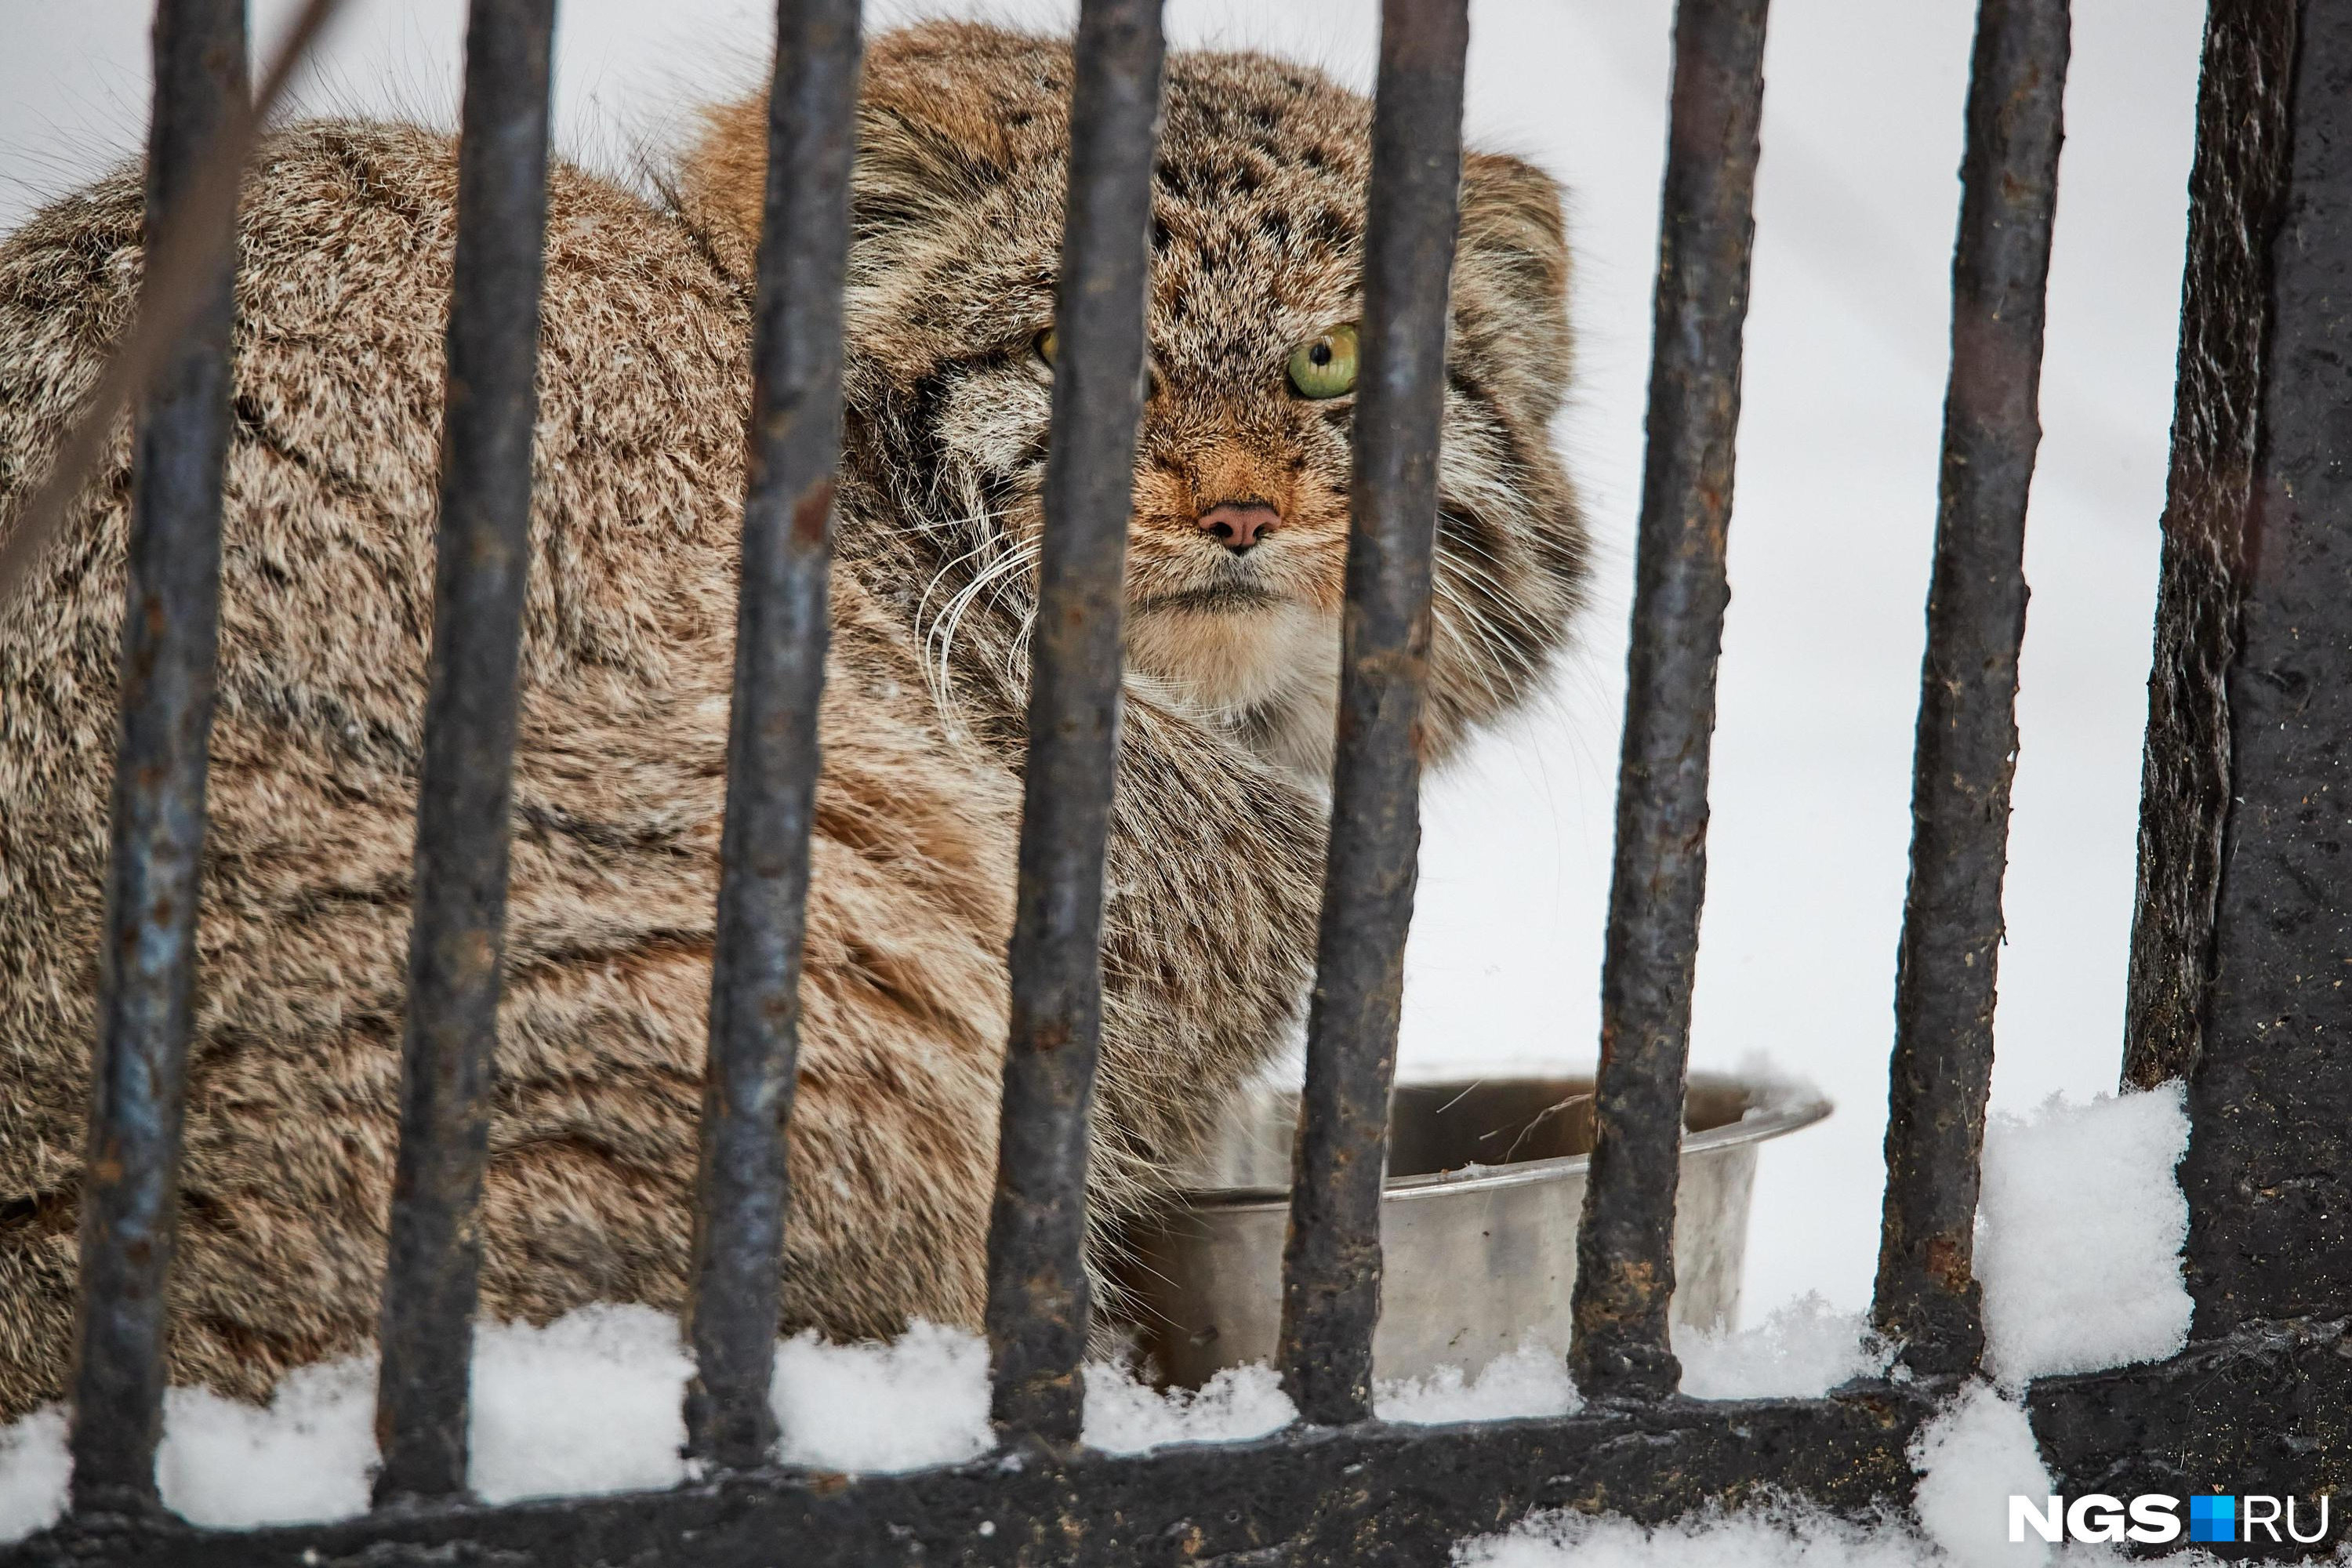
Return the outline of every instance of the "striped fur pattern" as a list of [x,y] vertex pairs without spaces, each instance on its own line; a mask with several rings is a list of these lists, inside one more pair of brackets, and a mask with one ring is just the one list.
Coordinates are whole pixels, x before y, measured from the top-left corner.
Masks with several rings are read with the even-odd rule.
[[[861,116],[848,371],[850,407],[810,915],[784,1323],[845,1338],[895,1333],[913,1316],[977,1326],[982,1306],[1048,376],[1036,351],[1050,309],[1066,145],[1066,45],[981,27],[931,25],[874,41]],[[289,1367],[364,1349],[373,1338],[390,1194],[455,181],[447,140],[404,126],[320,122],[277,135],[246,195],[226,523],[221,675],[171,1359],[174,1379],[257,1398]],[[541,1321],[596,1300],[683,1306],[720,824],[761,109],[719,108],[664,204],[560,167],[551,196],[509,952],[487,1203],[484,1312]],[[1129,703],[1110,847],[1106,1036],[1092,1198],[1100,1236],[1165,1194],[1172,1164],[1297,1026],[1312,962],[1344,538],[1349,400],[1301,401],[1281,381],[1296,342],[1356,313],[1369,106],[1313,73],[1253,55],[1177,55],[1156,204],[1152,394],[1137,469]],[[68,1370],[129,486],[124,440],[27,591],[0,615],[0,1421],[61,1396]],[[1524,163],[1476,155],[1469,170],[1447,418],[1431,756],[1531,692],[1576,609],[1584,551],[1573,498],[1546,435],[1569,371],[1558,193]],[[140,268],[140,176],[128,171],[54,205],[0,244],[0,520],[21,502],[132,303]],[[1246,496],[1280,515],[1261,547],[1236,559],[1198,528],[1202,510]]]

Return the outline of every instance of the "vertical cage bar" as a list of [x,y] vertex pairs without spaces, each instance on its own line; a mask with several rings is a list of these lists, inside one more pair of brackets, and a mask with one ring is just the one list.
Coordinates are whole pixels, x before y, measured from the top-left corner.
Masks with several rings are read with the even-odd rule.
[[2352,473],[2346,465],[2345,414],[2352,396],[2352,8],[2310,0],[2217,0],[2210,9],[2192,201],[2179,387],[2142,818],[2142,908],[2135,952],[2130,1071],[2185,1076],[2191,1137],[2178,1173],[2190,1213],[2183,1263],[2199,1340],[2292,1320],[2336,1320],[2352,1296]]
[[2009,810],[2018,738],[2013,708],[2028,596],[2022,563],[2028,499],[2039,439],[2038,389],[2069,43],[2069,0],[1981,0],[1968,101],[1962,199],[1953,267],[1953,311],[1937,528],[1915,753],[1911,870],[1899,949],[1883,1221],[1873,1321],[1917,1372],[1973,1371],[1984,1347],[1979,1290],[1972,1274],[1972,1242],[1993,1037]]
[[1079,1437],[1082,1391],[1077,1377],[1090,1302],[1085,1262],[1087,1126],[1099,1041],[1104,852],[1118,742],[1122,589],[1136,438],[1143,392],[1150,208],[1164,54],[1160,0],[1084,0],[1076,40],[1069,182],[1056,309],[1057,340],[1032,683],[1016,913],[1009,956],[1012,991],[985,1316],[992,1364],[992,1418],[1006,1435],[1067,1446]]
[[[110,871],[100,968],[100,1015],[80,1223],[79,1313],[71,1442],[73,1503],[80,1510],[151,1506],[166,1371],[166,1285],[174,1237],[187,1052],[194,1025],[194,983],[208,745],[215,688],[221,495],[229,425],[235,260],[233,212],[223,216],[192,325],[164,362],[136,411]],[[152,266],[175,222],[205,221],[194,196],[209,162],[230,138],[247,87],[245,0],[163,0],[153,25],[154,94],[147,166],[144,253],[151,262],[148,293],[162,286]]]
[[753,382],[725,818],[688,1327],[697,1369],[686,1399],[689,1452],[723,1468],[762,1464],[778,1437],[769,1391],[780,1310],[782,1255],[789,1195],[784,1138],[793,1089],[812,814],[819,769],[818,719],[827,642],[830,540],[841,431],[843,293],[861,46],[859,0],[782,0],[770,110],[766,193],[754,313]]
[[401,1123],[382,1321],[377,1431],[383,1460],[374,1489],[378,1501],[457,1494],[465,1489],[469,1361],[480,1257],[479,1205],[486,1153],[508,875],[510,783],[529,535],[539,301],[542,268],[553,0],[472,0],[468,20],[440,493],[433,637],[419,803]]
[[1675,55],[1625,727],[1617,807],[1616,846],[1602,982],[1602,1028],[1596,1090],[1596,1142],[1580,1229],[1570,1360],[1575,1379],[1589,1395],[1641,1397],[1672,1393],[1680,1370],[1667,1345],[1667,1310],[1675,1279],[1671,1243],[1693,981],[1704,889],[1708,768],[1722,620],[1728,595],[1725,571],[1759,151],[1767,0],[1680,0],[1675,26]]
[[2176,394],[2143,778],[2124,1082],[2142,1089],[2193,1075],[2202,1055],[2225,834],[2233,791],[2227,672],[2239,632],[2265,378],[2270,372],[2271,251],[2291,178],[2292,92],[2300,28],[2300,0],[2211,0],[2204,40],[2176,376]]
[[1370,1415],[1371,1347],[1381,1303],[1380,1206],[1408,931],[1417,877],[1420,726],[1431,634],[1431,599],[1451,276],[1457,229],[1464,72],[1468,32],[1467,0],[1384,0],[1369,194],[1360,391],[1352,431],[1351,517],[1332,816],[1284,1271],[1279,1359],[1286,1387],[1307,1421],[1339,1425]]

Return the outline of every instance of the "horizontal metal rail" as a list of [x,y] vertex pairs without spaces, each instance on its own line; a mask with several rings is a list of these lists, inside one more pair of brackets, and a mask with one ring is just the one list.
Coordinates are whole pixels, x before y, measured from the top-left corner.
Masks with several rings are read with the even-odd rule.
[[1381,1299],[1380,1209],[1408,932],[1417,877],[1420,728],[1431,638],[1431,599],[1452,270],[1457,226],[1468,0],[1384,0],[1373,125],[1361,332],[1362,371],[1352,429],[1351,513],[1330,831],[1285,1263],[1279,1356],[1285,1385],[1306,1420],[1329,1425],[1371,1415],[1371,1345]]
[[828,579],[833,508],[841,433],[843,298],[855,110],[861,52],[859,0],[782,0],[770,110],[766,194],[754,309],[750,462],[743,525],[725,819],[688,1335],[698,1367],[686,1401],[689,1451],[709,1463],[736,1469],[766,1463],[778,1436],[769,1394],[779,1316],[788,1186],[784,1136],[794,1085],[810,838],[819,764],[818,717],[828,638]]
[[[625,1563],[716,1568],[787,1562],[994,1564],[1337,1561],[1402,1568],[1446,1561],[1456,1542],[1539,1509],[1573,1508],[1655,1524],[1769,1493],[1874,1520],[1908,1496],[1916,1478],[1907,1452],[1948,1385],[1927,1379],[1855,1385],[1829,1399],[1594,1404],[1567,1417],[1420,1426],[1370,1423],[1341,1430],[1297,1426],[1253,1442],[1179,1445],[1142,1456],[1038,1456],[1014,1468],[994,1457],[909,1473],[860,1477],[782,1468],[658,1491],[485,1506],[457,1500],[327,1524],[206,1531],[164,1518],[99,1521],[0,1549],[0,1568],[314,1568],[321,1563],[400,1565],[493,1561],[503,1568],[565,1568]],[[2177,1492],[2181,1475],[2257,1475],[2284,1495],[2313,1496],[2340,1479],[2340,1456],[2352,1447],[2352,1345],[2339,1323],[2302,1323],[2280,1331],[2241,1331],[2156,1364],[2036,1381],[2026,1398],[2054,1491]]]
[[[72,1443],[74,1505],[85,1510],[151,1506],[167,1365],[166,1281],[173,1248],[187,1058],[193,1031],[196,934],[209,736],[215,693],[222,485],[230,424],[230,344],[234,310],[234,214],[190,200],[205,172],[221,154],[245,100],[247,37],[244,0],[163,0],[154,28],[154,103],[149,146],[145,224],[147,254],[158,254],[174,225],[210,224],[207,266],[191,322],[137,410],[109,880],[100,960],[100,1012],[79,1235],[79,1310]],[[151,273],[149,291],[172,282]]]
[[[1926,1390],[1883,1385],[1843,1398],[1601,1407],[1558,1420],[1303,1427],[1238,1444],[1181,1444],[1142,1456],[1029,1453],[1016,1468],[998,1457],[908,1473],[856,1478],[793,1469],[735,1475],[658,1492],[550,1500],[493,1508],[455,1500],[330,1524],[244,1531],[202,1531],[159,1523],[115,1536],[100,1563],[185,1568],[317,1568],[318,1564],[497,1563],[498,1568],[607,1568],[623,1563],[679,1568],[749,1568],[803,1563],[1021,1568],[1065,1563],[1103,1568],[1179,1563],[1324,1563],[1414,1568],[1447,1563],[1455,1543],[1538,1508],[1598,1507],[1653,1523],[1691,1512],[1754,1484],[1762,1455],[1785,1491],[1852,1514],[1900,1504],[1913,1479],[1906,1447],[1936,1408]],[[89,1568],[91,1557],[46,1553],[41,1543],[0,1551],[0,1568]]]
[[1911,868],[1898,958],[1883,1226],[1873,1321],[1916,1372],[1970,1372],[1982,1353],[1983,1331],[1972,1259],[1986,1102],[1990,1089],[2011,789],[2019,742],[2014,706],[2027,599],[2023,555],[2027,507],[2039,439],[2038,393],[2069,40],[2069,0],[1982,0],[1968,101],[1962,199],[1953,268],[1953,311],[1937,528],[1915,750]]
[[1728,595],[1726,568],[1759,137],[1767,0],[1681,0],[1675,18],[1673,80],[1625,724],[1617,804],[1616,846],[1603,967],[1601,1042],[1595,1092],[1596,1140],[1579,1235],[1570,1365],[1587,1394],[1645,1396],[1672,1393],[1680,1374],[1667,1341],[1667,1311],[1674,1283],[1672,1233],[1692,997],[1705,880],[1708,769],[1722,623]]
[[401,1116],[382,1318],[377,1426],[383,1462],[374,1485],[378,1500],[454,1495],[466,1487],[468,1377],[481,1255],[480,1208],[501,973],[518,676],[529,541],[540,290],[543,263],[553,0],[473,0],[468,23],[446,380],[432,647],[420,786]]
[[1057,295],[1055,361],[1015,915],[1010,948],[1011,1020],[1003,1078],[997,1184],[991,1223],[985,1322],[992,1358],[992,1417],[1006,1436],[1063,1447],[1076,1442],[1082,1425],[1081,1363],[1090,1305],[1086,1263],[1087,1135],[1101,1027],[1101,949],[1106,845],[1118,745],[1124,573],[1145,369],[1150,208],[1164,54],[1160,0],[1085,0],[1076,37],[1068,189]]

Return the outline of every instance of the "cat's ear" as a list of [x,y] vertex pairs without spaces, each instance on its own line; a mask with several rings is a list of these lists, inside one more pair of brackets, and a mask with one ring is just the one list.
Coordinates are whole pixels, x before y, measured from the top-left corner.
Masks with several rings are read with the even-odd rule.
[[1570,267],[1560,186],[1553,177],[1520,158],[1473,152],[1465,158],[1453,295],[1457,342],[1490,370],[1482,379],[1492,395],[1514,401],[1529,418],[1545,419],[1562,399],[1571,367],[1572,341],[1567,308]]
[[[1066,45],[987,26],[948,22],[929,24],[881,35],[866,49],[856,122],[857,152],[852,190],[853,232],[866,241],[919,228],[961,211],[1064,133],[1070,61]],[[702,133],[679,167],[671,197],[729,271],[750,279],[764,207],[769,96],[762,91],[704,110]]]
[[1066,45],[976,24],[936,22],[883,35],[873,41],[866,60],[858,117],[858,153],[852,196],[854,229],[863,239],[963,212],[1003,181],[1024,157],[1034,157],[1065,121],[1070,60]]
[[919,113],[868,99],[858,114],[858,153],[852,189],[853,228],[862,237],[877,237],[897,228],[923,225],[964,209],[1006,174],[1007,161],[995,155],[993,128],[979,118],[960,125],[951,105],[929,105]]
[[1457,268],[1465,265],[1508,288],[1521,304],[1547,315],[1559,314],[1565,308],[1570,269],[1561,191],[1554,177],[1526,161],[1502,154],[1472,152],[1465,155]]
[[764,205],[768,96],[762,93],[702,110],[702,132],[680,162],[667,188],[669,199],[726,273],[747,284],[752,276]]

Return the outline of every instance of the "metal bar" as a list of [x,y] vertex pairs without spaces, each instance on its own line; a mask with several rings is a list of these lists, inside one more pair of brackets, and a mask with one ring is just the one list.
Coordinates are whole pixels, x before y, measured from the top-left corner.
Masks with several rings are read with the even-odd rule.
[[[1570,1508],[1653,1526],[1777,1493],[1869,1522],[1906,1503],[1917,1479],[1908,1453],[1948,1392],[1930,1381],[1853,1383],[1830,1397],[1591,1405],[1568,1416],[1426,1426],[1370,1423],[1336,1432],[1298,1426],[1241,1443],[1183,1443],[1142,1455],[1032,1456],[1015,1468],[994,1455],[956,1465],[859,1477],[782,1468],[719,1477],[709,1484],[497,1507],[462,1502],[312,1524],[200,1531],[166,1514],[0,1544],[0,1568],[313,1568],[320,1564],[497,1563],[498,1568],[579,1568],[583,1563],[722,1568],[776,1563],[947,1563],[1029,1568],[1040,1563],[1429,1563],[1448,1562],[1455,1543],[1540,1511]],[[2336,1318],[2244,1330],[2158,1363],[2034,1381],[2024,1400],[2052,1484],[2061,1494],[2182,1492],[2184,1476],[2255,1477],[2300,1500],[2296,1529],[2309,1530],[2317,1497],[2342,1496],[2343,1458],[2352,1447],[2352,1346]]]
[[209,734],[215,697],[221,494],[229,429],[235,213],[196,205],[190,195],[223,146],[247,95],[247,27],[244,0],[163,0],[153,26],[154,97],[146,178],[145,254],[154,258],[177,223],[209,224],[210,232],[187,237],[209,253],[188,327],[146,388],[135,431],[106,926],[100,956],[100,1015],[80,1219],[79,1312],[71,1441],[73,1503],[79,1511],[133,1510],[155,1504],[154,1458],[166,1378],[166,1285],[174,1240],[187,1054],[194,1026],[194,982]]
[[2192,1075],[2201,1056],[2226,825],[2232,790],[2227,668],[2235,649],[2248,524],[2253,510],[2262,392],[2269,357],[2271,250],[2288,180],[2290,94],[2298,36],[2298,0],[2213,0],[2205,36],[2177,367],[2176,400],[2143,779],[2124,1081],[2143,1088]]
[[[0,1546],[0,1568],[295,1568],[494,1564],[496,1568],[801,1568],[804,1564],[955,1564],[957,1568],[1338,1563],[1381,1568],[1446,1563],[1461,1539],[1495,1531],[1535,1510],[1570,1507],[1654,1524],[1770,1489],[1865,1518],[1908,1500],[1915,1478],[1905,1451],[1937,1407],[1927,1388],[1878,1386],[1832,1398],[1596,1406],[1566,1417],[1420,1426],[1370,1423],[1340,1431],[1297,1427],[1249,1441],[1181,1443],[1145,1455],[1026,1455],[1017,1468],[995,1455],[953,1466],[862,1476],[772,1468],[683,1487],[499,1507],[467,1503],[390,1511],[324,1524],[197,1531],[167,1519],[107,1536]],[[2305,1475],[2326,1464],[2325,1447],[2283,1474]],[[2053,1454],[2052,1468],[2095,1490],[2097,1473],[2064,1470]],[[2268,1400],[2250,1408],[2258,1421],[2277,1408]],[[2340,1370],[2324,1386],[2352,1384]]]
[[2014,702],[2027,601],[2023,555],[2027,506],[2039,437],[2038,389],[2070,33],[2068,0],[1981,0],[1968,101],[1962,199],[1954,259],[1952,338],[1936,543],[1915,752],[1911,869],[1899,948],[1882,1236],[1873,1321],[1916,1372],[1973,1371],[1984,1348],[1979,1289],[1972,1274],[1973,1233],[1990,1072],[2009,813],[2018,741]]
[[1371,1340],[1381,1306],[1380,1207],[1408,931],[1417,878],[1420,727],[1431,637],[1431,598],[1451,278],[1457,227],[1467,0],[1384,0],[1367,218],[1361,374],[1352,435],[1351,512],[1331,825],[1284,1268],[1279,1359],[1285,1386],[1306,1421],[1338,1426],[1371,1415]]
[[1759,146],[1767,0],[1681,0],[1675,18],[1674,67],[1626,719],[1617,808],[1616,848],[1602,981],[1602,1026],[1595,1101],[1596,1142],[1579,1237],[1570,1365],[1588,1396],[1646,1396],[1672,1393],[1680,1370],[1667,1345],[1667,1310],[1674,1281],[1671,1239],[1692,990],[1705,879],[1707,774],[1722,619],[1728,595],[1725,573]]
[[828,578],[832,515],[841,432],[843,291],[861,45],[859,0],[782,0],[770,110],[766,195],[755,306],[750,463],[741,550],[729,773],[688,1331],[698,1368],[686,1396],[689,1452],[723,1469],[764,1464],[778,1436],[769,1393],[781,1303],[781,1268],[789,1195],[784,1138],[793,1089],[812,816],[819,766],[818,718],[828,637]]
[[378,1501],[460,1494],[466,1486],[468,1373],[480,1256],[479,1207],[487,1144],[508,873],[510,781],[529,532],[537,340],[546,206],[551,0],[473,0],[468,23],[440,493],[434,626],[419,804],[401,1124],[382,1321],[377,1432],[383,1460],[374,1489]]
[[[2342,303],[2352,288],[2352,11],[2307,2],[2294,25],[2290,72],[2244,89],[2242,104],[2258,119],[2284,94],[2284,184],[2275,208],[2248,207],[2262,193],[2199,190],[2221,210],[2198,213],[2191,231],[2208,238],[2212,223],[2268,219],[2268,246],[2254,272],[2260,303],[2231,324],[2263,342],[2251,379],[2257,419],[2246,510],[2231,519],[2167,514],[2167,561],[2159,626],[2191,630],[2217,600],[2226,643],[2197,646],[2185,666],[2158,672],[2193,701],[2217,702],[2226,721],[2219,856],[2199,1015],[2203,1037],[2187,1087],[2192,1136],[2179,1172],[2190,1213],[2185,1265],[2198,1339],[2291,1319],[2340,1320],[2352,1298],[2352,474],[2346,470],[2343,410],[2352,402],[2352,330]],[[2238,262],[2232,244],[2217,256],[2191,253],[2191,289],[2228,283]],[[2208,125],[2228,157],[2260,148],[2252,127]],[[2176,426],[2208,417],[2222,428],[2231,408],[2191,403],[2186,376]],[[2276,9],[2231,6],[2234,23],[2279,27]],[[2236,547],[2219,560],[2208,552],[2216,542]],[[2216,260],[2223,277],[2197,276]]]
[[1164,54],[1160,0],[1085,0],[1076,37],[1069,181],[1058,292],[1052,413],[1015,920],[1010,948],[1011,1003],[985,1315],[992,1364],[992,1418],[1005,1434],[1063,1447],[1078,1439],[1082,1393],[1076,1372],[1085,1347],[1089,1295],[1085,1262],[1087,1122],[1099,1045],[1104,852],[1118,741],[1122,589],[1136,438],[1143,391],[1150,193]]

